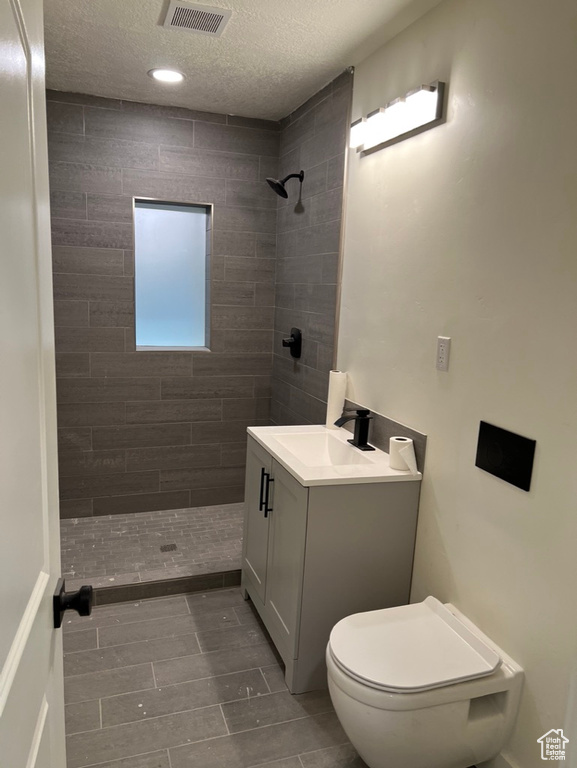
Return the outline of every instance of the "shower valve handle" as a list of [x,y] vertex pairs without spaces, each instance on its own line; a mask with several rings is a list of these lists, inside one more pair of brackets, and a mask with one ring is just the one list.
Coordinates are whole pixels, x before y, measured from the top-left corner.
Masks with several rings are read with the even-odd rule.
[[300,329],[293,327],[291,330],[291,334],[289,338],[282,339],[282,346],[290,348],[290,353],[292,357],[296,358],[300,358],[301,354],[302,344],[302,334]]

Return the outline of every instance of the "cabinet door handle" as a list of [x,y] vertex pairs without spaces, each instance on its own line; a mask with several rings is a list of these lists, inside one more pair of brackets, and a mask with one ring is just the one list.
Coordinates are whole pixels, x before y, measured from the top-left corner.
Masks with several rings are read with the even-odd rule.
[[273,511],[271,506],[269,509],[269,501],[270,483],[274,482],[274,478],[271,478],[269,473],[264,472],[263,477],[266,476],[266,483],[264,503],[264,517],[267,518],[269,513]]
[[260,486],[259,499],[259,511],[262,511],[265,505],[263,494],[264,489],[265,477],[266,472],[264,467],[262,467],[261,470]]

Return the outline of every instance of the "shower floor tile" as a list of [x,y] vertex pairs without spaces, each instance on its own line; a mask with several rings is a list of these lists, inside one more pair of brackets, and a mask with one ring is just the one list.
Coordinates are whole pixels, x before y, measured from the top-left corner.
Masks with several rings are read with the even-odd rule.
[[96,588],[124,585],[230,571],[240,569],[243,519],[243,503],[207,507],[61,520],[62,573],[67,580],[67,588],[75,587],[76,580],[86,581]]

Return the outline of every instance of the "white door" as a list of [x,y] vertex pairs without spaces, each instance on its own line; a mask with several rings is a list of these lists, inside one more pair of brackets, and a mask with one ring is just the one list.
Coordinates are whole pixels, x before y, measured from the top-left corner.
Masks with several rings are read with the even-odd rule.
[[0,0],[0,767],[5,768],[65,768],[61,630],[53,630],[52,597],[60,570],[57,500],[56,425],[52,296],[44,83],[43,21],[41,0]]

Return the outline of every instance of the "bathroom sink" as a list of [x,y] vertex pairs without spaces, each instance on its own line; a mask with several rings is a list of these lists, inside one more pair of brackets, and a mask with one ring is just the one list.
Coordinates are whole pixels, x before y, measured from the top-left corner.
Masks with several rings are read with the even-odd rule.
[[364,453],[347,442],[352,436],[350,432],[344,429],[329,429],[321,425],[299,425],[294,426],[262,427],[249,427],[247,433],[267,450],[273,457],[278,462],[304,486],[343,484],[373,483],[389,481],[413,481],[422,479],[420,472],[414,475],[409,472],[391,469],[389,463],[389,454],[378,449]]
[[352,446],[347,442],[343,442],[331,434],[330,430],[325,430],[325,433],[299,434],[285,434],[277,436],[278,442],[284,446],[304,464],[310,467],[322,467],[370,464],[370,460],[360,451]]

